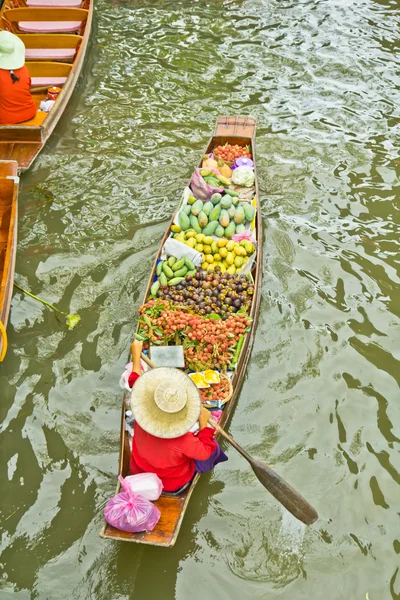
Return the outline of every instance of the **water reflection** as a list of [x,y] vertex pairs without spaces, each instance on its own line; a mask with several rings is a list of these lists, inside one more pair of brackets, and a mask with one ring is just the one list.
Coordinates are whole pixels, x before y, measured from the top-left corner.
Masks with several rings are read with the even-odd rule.
[[[1,471],[3,484],[1,562],[3,574],[1,596],[18,593],[21,598],[199,598],[208,593],[218,598],[332,598],[399,598],[397,515],[399,473],[397,464],[398,376],[399,285],[397,189],[399,185],[398,133],[398,5],[387,0],[348,3],[275,1],[207,2],[148,0],[139,4],[99,1],[96,6],[96,24],[84,75],[62,121],[33,168],[23,176],[21,185],[17,282],[66,311],[80,314],[82,322],[70,332],[48,309],[16,291],[13,299],[7,359],[0,369]],[[250,113],[259,119],[257,148],[265,240],[263,295],[256,339],[241,397],[230,426],[231,433],[254,454],[272,465],[319,509],[320,522],[303,532],[261,488],[243,460],[229,449],[230,462],[198,485],[174,550],[105,543],[98,538],[103,504],[114,493],[121,396],[118,385],[149,268],[169,217],[214,124],[217,114]]]

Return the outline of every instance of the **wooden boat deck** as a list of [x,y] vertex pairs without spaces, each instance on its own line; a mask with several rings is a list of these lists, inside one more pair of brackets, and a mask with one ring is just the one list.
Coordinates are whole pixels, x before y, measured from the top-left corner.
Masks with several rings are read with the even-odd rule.
[[[246,336],[235,373],[232,379],[233,393],[231,400],[226,405],[219,424],[224,427],[233,411],[241,390],[254,338],[261,297],[262,259],[262,223],[261,219],[255,155],[255,137],[256,121],[248,117],[218,117],[215,131],[206,148],[205,153],[210,153],[216,145],[228,143],[244,145],[250,145],[255,167],[255,190],[257,202],[256,217],[257,257],[252,273],[254,281],[254,295],[250,314],[253,320],[251,329]],[[190,486],[178,496],[170,496],[162,495],[155,503],[161,513],[160,520],[152,532],[145,532],[134,534],[123,532],[105,523],[100,534],[101,538],[159,546],[170,547],[175,544],[189,500],[199,479],[200,475],[196,475]],[[128,394],[126,394],[122,405],[121,434],[121,441],[118,473],[125,477],[129,474],[130,448],[124,425],[125,411],[128,407]],[[156,263],[169,232],[174,215],[161,242],[145,294],[144,301],[145,303],[153,279]],[[119,483],[116,490],[119,491]]]
[[[71,96],[82,68],[90,34],[93,12],[93,0],[84,0],[82,8],[64,8],[50,7],[28,8],[21,3],[21,8],[14,8],[14,0],[5,0],[0,12],[0,29],[6,29],[19,36],[25,44],[27,51],[26,63],[33,81],[41,81],[44,85],[32,88],[31,92],[38,110],[42,100],[46,99],[48,87],[58,84],[50,83],[52,77],[65,82],[61,84],[62,89],[50,113],[37,112],[33,119],[14,125],[0,125],[0,160],[16,160],[19,170],[23,171],[29,168],[45,144],[61,117]],[[42,32],[26,33],[19,27],[22,22],[26,28],[31,23],[53,22],[57,25],[65,23],[66,30],[74,20],[81,23],[79,29],[73,32],[47,33]],[[38,49],[51,57],[44,60],[28,58],[31,51],[34,57]],[[59,58],[61,48],[65,53],[65,59]],[[71,58],[71,50],[75,49],[75,53]]]
[[17,238],[18,183],[17,170],[18,166],[15,161],[0,161],[0,363],[4,358],[7,347],[7,341],[5,330],[7,325],[10,307],[13,288]]

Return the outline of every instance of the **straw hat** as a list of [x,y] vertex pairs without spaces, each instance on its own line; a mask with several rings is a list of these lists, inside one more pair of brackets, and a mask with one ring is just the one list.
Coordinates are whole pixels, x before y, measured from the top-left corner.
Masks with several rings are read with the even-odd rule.
[[196,386],[186,374],[178,369],[167,367],[159,367],[147,371],[136,381],[131,394],[131,408],[134,416],[141,428],[152,435],[161,438],[175,438],[183,435],[188,432],[198,419],[200,413],[201,401],[199,392]]
[[0,69],[15,70],[21,68],[25,62],[25,45],[17,36],[5,30],[0,30]]

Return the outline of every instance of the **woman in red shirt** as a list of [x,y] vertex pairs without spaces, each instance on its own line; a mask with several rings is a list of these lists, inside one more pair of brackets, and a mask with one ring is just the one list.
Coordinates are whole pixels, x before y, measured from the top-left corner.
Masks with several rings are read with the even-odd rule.
[[[214,439],[215,430],[207,426],[210,414],[201,404],[200,395],[196,386],[186,374],[177,369],[162,367],[145,372],[141,377],[140,357],[142,346],[141,342],[135,341],[131,347],[133,366],[128,385],[133,388],[131,398],[131,405],[135,420],[130,467],[131,473],[152,472],[157,474],[163,482],[165,492],[178,492],[185,488],[193,478],[196,472],[205,472],[212,469],[217,463],[225,461],[227,457]],[[196,435],[190,431],[198,420],[200,432]]]
[[25,47],[22,41],[15,35],[3,29],[0,33],[0,124],[5,125],[9,125],[23,122],[33,118],[36,113],[36,105],[30,92],[31,80],[28,69],[25,65]]

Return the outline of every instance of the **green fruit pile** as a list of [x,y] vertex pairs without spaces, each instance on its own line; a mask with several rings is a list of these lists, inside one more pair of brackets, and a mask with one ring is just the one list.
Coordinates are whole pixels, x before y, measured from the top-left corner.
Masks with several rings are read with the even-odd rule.
[[150,291],[152,297],[155,297],[161,286],[169,285],[170,286],[175,286],[181,283],[185,279],[186,275],[194,275],[196,271],[196,267],[187,257],[178,259],[172,256],[170,256],[166,261],[159,261],[156,267],[156,272],[157,280],[152,285]]
[[234,234],[239,234],[244,232],[247,224],[249,224],[253,221],[255,214],[255,208],[247,202],[239,202],[238,193],[231,190],[226,190],[225,196],[215,193],[206,203],[191,196],[188,200],[188,204],[178,213],[179,225],[182,231],[192,229],[197,233],[202,233],[207,236],[215,236],[219,238],[224,238],[231,239]]

